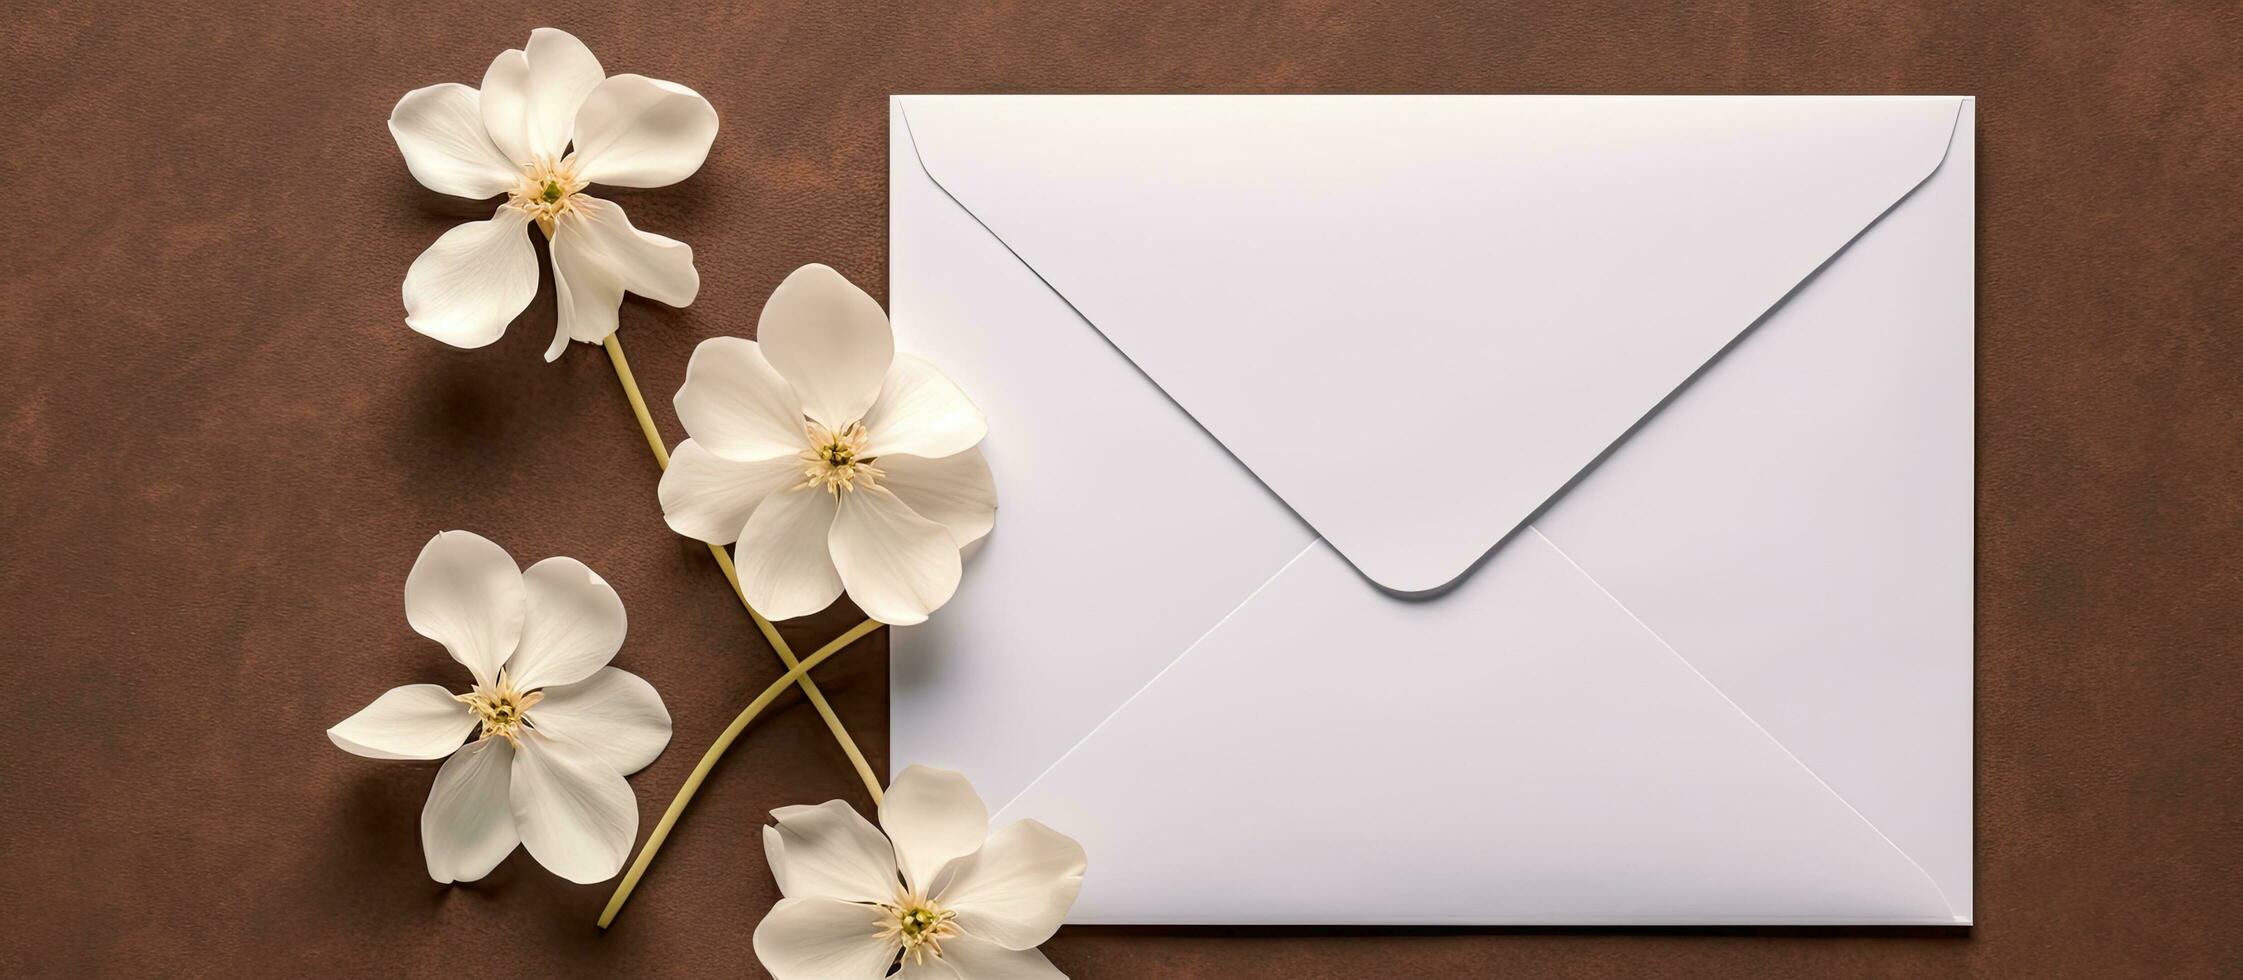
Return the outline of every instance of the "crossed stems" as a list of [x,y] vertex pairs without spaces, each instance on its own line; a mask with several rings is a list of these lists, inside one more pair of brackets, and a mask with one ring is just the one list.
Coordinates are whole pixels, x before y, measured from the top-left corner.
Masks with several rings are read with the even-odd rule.
[[[849,759],[876,805],[883,799],[881,783],[809,674],[810,669],[882,625],[869,618],[824,645],[808,658],[798,660],[774,626],[748,603],[731,557],[722,545],[707,545],[740,602],[788,670],[749,704],[710,746],[683,785],[630,866],[597,922],[605,930],[628,898],[676,822],[716,762],[744,730],[786,687],[799,685]],[[667,470],[670,456],[647,408],[615,332],[603,342],[644,437],[660,468]]]

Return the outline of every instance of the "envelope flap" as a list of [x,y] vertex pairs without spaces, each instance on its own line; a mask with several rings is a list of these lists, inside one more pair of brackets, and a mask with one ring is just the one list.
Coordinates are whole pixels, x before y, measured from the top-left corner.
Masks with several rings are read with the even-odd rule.
[[1707,362],[1939,166],[1961,105],[1958,98],[1328,97],[933,97],[901,101],[910,134],[927,173],[1369,578],[1392,591],[1422,592],[1450,585]]

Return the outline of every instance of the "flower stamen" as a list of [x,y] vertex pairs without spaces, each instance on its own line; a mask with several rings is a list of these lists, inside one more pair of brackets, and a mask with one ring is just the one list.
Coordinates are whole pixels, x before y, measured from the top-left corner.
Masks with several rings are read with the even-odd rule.
[[920,965],[930,953],[938,959],[942,956],[941,941],[958,934],[954,921],[956,913],[927,898],[906,893],[899,895],[895,903],[880,906],[883,912],[878,936],[887,941],[901,944],[903,959]]
[[794,489],[823,489],[837,497],[840,492],[875,488],[877,480],[885,475],[874,463],[875,457],[863,456],[870,437],[861,422],[853,423],[837,434],[814,420],[804,424],[811,446],[797,455],[803,462],[804,482]]
[[509,193],[508,205],[528,213],[550,239],[554,233],[555,225],[560,216],[575,210],[587,183],[576,176],[573,157],[557,161],[542,157],[524,169],[515,186]]
[[495,736],[504,738],[517,747],[519,733],[527,723],[527,711],[545,697],[543,691],[520,692],[515,690],[508,674],[502,671],[496,684],[488,686],[479,684],[475,690],[465,694],[455,695],[455,700],[467,705],[481,722],[480,740]]

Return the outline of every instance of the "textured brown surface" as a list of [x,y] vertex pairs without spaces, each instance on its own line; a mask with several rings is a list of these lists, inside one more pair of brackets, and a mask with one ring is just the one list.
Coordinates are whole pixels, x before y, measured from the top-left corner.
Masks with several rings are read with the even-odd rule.
[[[614,582],[632,613],[621,664],[656,683],[677,719],[674,747],[635,780],[646,827],[733,708],[779,672],[701,549],[662,526],[651,462],[599,351],[576,345],[554,366],[539,360],[554,316],[549,283],[502,343],[477,353],[450,350],[403,328],[398,284],[416,252],[457,220],[488,213],[414,185],[383,126],[398,95],[434,81],[476,82],[491,56],[546,23],[584,36],[609,68],[685,82],[715,102],[724,126],[706,168],[681,187],[619,195],[639,226],[693,243],[705,286],[691,310],[627,302],[621,328],[663,426],[680,437],[667,402],[698,339],[748,331],[765,295],[790,267],[817,259],[885,295],[885,96],[898,91],[1934,92],[1980,95],[1979,926],[1967,932],[1066,929],[1047,950],[1076,977],[1836,972],[2214,973],[2242,963],[2243,853],[2243,331],[2236,194],[2243,185],[2243,18],[2235,5],[1701,3],[1641,14],[1618,2],[1520,7],[1383,3],[924,6],[786,2],[673,11],[629,0],[447,10],[434,3],[342,2],[263,11],[170,0],[129,8],[16,2],[0,18],[0,475],[0,970],[63,973],[748,973],[750,928],[775,897],[751,830],[768,807],[863,794],[812,711],[793,696],[719,770],[616,931],[590,927],[608,889],[561,883],[519,852],[482,884],[441,888],[422,872],[416,817],[435,767],[347,757],[320,732],[395,683],[456,680],[456,668],[404,624],[400,586],[421,542],[450,526],[485,532],[522,559],[577,555]],[[822,681],[879,765],[886,756],[884,638],[822,669]],[[787,630],[808,647],[846,625],[837,612]]]

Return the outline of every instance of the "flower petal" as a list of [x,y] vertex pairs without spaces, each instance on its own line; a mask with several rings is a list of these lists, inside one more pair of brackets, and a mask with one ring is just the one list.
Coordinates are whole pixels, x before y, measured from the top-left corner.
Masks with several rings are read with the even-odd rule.
[[958,586],[961,570],[959,547],[946,527],[915,513],[893,493],[883,488],[860,489],[840,494],[840,505],[829,536],[832,561],[850,597],[870,618],[892,625],[911,625],[924,621],[929,613],[949,600]]
[[787,882],[785,858],[783,841],[775,826],[765,825],[762,829],[762,835],[768,866],[783,897],[789,893]]
[[899,972],[892,974],[890,980],[969,980],[955,968],[937,956],[927,956],[917,960],[907,957],[901,959]]
[[791,898],[812,897],[875,903],[894,901],[900,885],[892,846],[886,838],[844,801],[833,800],[813,806],[789,806],[772,811],[786,861],[782,892]]
[[658,493],[666,522],[678,533],[710,543],[724,545],[734,543],[757,506],[767,497],[803,480],[802,463],[791,457],[744,463],[723,459],[689,438],[672,453],[670,465],[659,480]]
[[544,867],[571,881],[586,885],[611,878],[620,870],[636,834],[638,811],[630,787],[621,774],[588,745],[556,734],[531,728],[524,729],[513,761],[510,806],[523,844]]
[[762,966],[777,980],[878,980],[885,975],[901,944],[880,935],[883,913],[874,907],[825,898],[784,898],[767,913],[754,932],[753,947]]
[[578,176],[587,181],[625,187],[661,187],[691,176],[703,164],[718,129],[717,113],[706,99],[685,86],[632,74],[608,77],[587,96],[575,119],[574,154]]
[[689,306],[697,295],[699,280],[689,244],[635,229],[620,206],[598,198],[580,195],[572,211],[561,219],[560,225],[573,225],[580,244],[595,252],[627,291],[676,307]]
[[879,823],[893,844],[904,879],[916,890],[930,890],[937,872],[951,861],[979,849],[988,833],[988,813],[985,805],[962,773],[912,764],[894,779],[879,805]]
[[554,557],[538,562],[522,573],[527,605],[521,641],[506,667],[517,689],[525,691],[577,682],[590,676],[611,661],[626,636],[627,622],[623,604],[611,586],[580,561],[566,557]]
[[494,684],[501,668],[518,644],[526,612],[526,593],[521,574],[512,558],[498,545],[474,533],[456,530],[440,533],[425,545],[404,585],[407,619],[416,632],[441,644],[484,685]]
[[1087,862],[1079,843],[1033,820],[1021,820],[992,833],[982,848],[943,871],[937,900],[956,912],[959,928],[1010,949],[1027,949],[1042,944],[1057,930],[1078,895]]
[[575,118],[587,97],[605,78],[604,69],[586,46],[571,34],[554,28],[535,28],[525,50],[529,68],[527,130],[531,150],[559,160],[573,136]]
[[550,249],[555,273],[559,328],[546,360],[556,359],[564,345],[562,336],[588,343],[599,343],[616,329],[618,308],[625,290],[675,306],[689,305],[697,294],[699,282],[688,244],[634,229],[618,205],[580,194],[573,209],[558,218]]
[[529,66],[526,54],[522,49],[507,49],[494,57],[480,83],[479,95],[480,111],[485,131],[502,153],[520,169],[535,162],[528,135],[528,106]]
[[350,717],[327,730],[328,738],[341,749],[368,758],[402,760],[429,760],[443,758],[457,751],[468,735],[478,727],[473,713],[447,690],[436,684],[415,684],[393,688]]
[[555,334],[544,356],[547,363],[558,359],[570,339],[597,344],[615,331],[624,290],[616,272],[603,264],[601,256],[589,246],[588,240],[565,221],[559,223],[548,249],[554,274],[557,315]]
[[769,362],[758,342],[732,337],[714,337],[699,343],[689,363],[685,382],[672,401],[681,422],[691,437],[713,454],[733,461],[748,462],[795,456],[810,446],[799,397]]
[[421,816],[421,832],[427,871],[438,882],[473,881],[483,878],[518,845],[519,840],[509,803],[513,747],[503,738],[488,738],[468,745],[451,756],[437,775]]
[[834,495],[818,490],[796,489],[770,494],[750,515],[734,548],[734,560],[747,603],[770,620],[788,619],[821,611],[843,593],[842,580],[827,544],[838,506]]
[[878,395],[864,419],[869,434],[865,455],[907,454],[931,458],[945,457],[977,445],[987,433],[986,417],[956,385],[932,365],[911,355],[896,354]]
[[1054,967],[1039,949],[1013,950],[970,934],[961,934],[942,941],[941,957],[927,957],[917,964],[907,959],[894,980],[1054,980],[1066,980],[1066,975]]
[[992,529],[997,501],[990,469],[979,447],[937,459],[900,455],[879,457],[877,464],[883,473],[878,484],[892,492],[917,515],[945,526],[960,549],[982,537]]
[[544,689],[544,696],[527,714],[533,726],[546,733],[557,735],[588,747],[621,775],[635,773],[653,761],[667,745],[672,733],[672,720],[653,685],[634,674],[612,667],[603,667],[582,681]]
[[887,316],[870,296],[829,267],[813,263],[793,271],[769,297],[759,319],[757,338],[766,357],[799,396],[807,415],[836,431],[862,419],[872,406],[894,357],[893,338]]
[[492,140],[484,126],[478,91],[458,83],[444,83],[414,90],[402,97],[393,109],[388,126],[413,176],[423,185],[439,193],[480,199],[506,192],[517,180],[520,170]]
[[541,158],[558,161],[571,139],[575,119],[586,98],[606,76],[595,56],[575,37],[553,28],[534,29],[526,50],[512,49],[501,53],[488,68],[482,82],[483,119],[493,140],[515,163],[526,166]]
[[502,204],[490,220],[464,223],[449,230],[421,253],[410,266],[401,289],[409,327],[418,332],[460,348],[480,348],[495,341],[535,295],[537,284],[536,256],[526,233],[529,214]]

